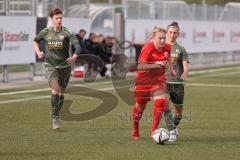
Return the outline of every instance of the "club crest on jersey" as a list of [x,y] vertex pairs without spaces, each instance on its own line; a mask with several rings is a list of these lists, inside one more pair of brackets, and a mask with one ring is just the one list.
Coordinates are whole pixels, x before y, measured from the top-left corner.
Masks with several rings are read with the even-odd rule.
[[59,38],[61,39],[59,40],[63,40],[64,38],[64,36],[62,34]]
[[164,52],[164,55],[167,59],[168,57],[168,52]]

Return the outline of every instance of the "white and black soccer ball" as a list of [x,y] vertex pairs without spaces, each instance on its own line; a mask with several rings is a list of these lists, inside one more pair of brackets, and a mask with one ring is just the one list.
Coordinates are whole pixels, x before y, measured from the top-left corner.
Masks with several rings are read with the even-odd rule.
[[158,128],[160,129],[156,129],[153,133],[152,137],[154,141],[158,144],[163,144],[167,141],[169,140],[169,135],[170,137],[169,131],[163,128]]

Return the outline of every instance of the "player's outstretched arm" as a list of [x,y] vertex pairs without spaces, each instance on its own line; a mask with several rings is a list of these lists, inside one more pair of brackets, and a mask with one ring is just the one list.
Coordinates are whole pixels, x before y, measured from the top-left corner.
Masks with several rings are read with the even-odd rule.
[[72,54],[74,55],[66,60],[68,64],[73,64],[76,60],[78,56],[77,54]]
[[40,50],[39,43],[35,41],[33,41],[33,48],[39,59],[43,59],[44,57],[44,53],[41,51]]
[[159,64],[153,64],[145,63],[142,63],[138,64],[138,65],[137,69],[140,70],[144,70],[155,69],[163,67]]
[[182,74],[181,75],[180,79],[182,80],[186,80],[188,75],[188,69],[189,71],[188,62],[187,61],[183,61],[183,70],[184,70]]
[[72,34],[71,33],[69,39],[71,43],[74,47],[75,48],[75,52],[74,52],[73,56],[72,56],[67,59],[67,63],[69,64],[73,64],[76,60],[77,58],[80,54],[81,50],[81,46],[80,46],[78,41],[76,37]]
[[171,60],[171,56],[168,56],[168,61],[167,59],[168,62],[168,66],[171,74],[174,78],[177,74],[175,70],[174,71]]

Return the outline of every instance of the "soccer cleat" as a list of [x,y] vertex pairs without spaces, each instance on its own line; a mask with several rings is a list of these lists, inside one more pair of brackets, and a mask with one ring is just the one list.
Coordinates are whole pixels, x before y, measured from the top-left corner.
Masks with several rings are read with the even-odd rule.
[[133,128],[132,132],[132,136],[134,140],[139,140],[139,131],[138,130]]
[[60,129],[60,122],[59,117],[54,117],[53,120],[53,129],[55,130],[56,129]]
[[168,141],[171,142],[176,142],[177,141],[178,129],[177,128],[175,129],[170,131],[169,134],[170,134],[169,139]]

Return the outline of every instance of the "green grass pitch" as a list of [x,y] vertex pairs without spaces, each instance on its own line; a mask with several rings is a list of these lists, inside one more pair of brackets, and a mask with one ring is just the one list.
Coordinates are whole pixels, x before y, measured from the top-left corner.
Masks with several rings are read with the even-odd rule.
[[[201,71],[197,71],[189,76],[185,89],[185,96],[184,117],[179,129],[180,134],[176,143],[163,145],[156,145],[149,137],[151,121],[151,115],[152,103],[149,103],[143,117],[140,128],[140,132],[141,136],[139,141],[133,141],[131,137],[131,113],[132,107],[123,101],[113,88],[112,83],[109,81],[82,85],[90,89],[100,89],[93,94],[100,96],[100,91],[109,93],[118,98],[117,107],[110,112],[94,119],[86,121],[62,121],[62,131],[58,132],[51,129],[50,105],[49,98],[50,92],[47,90],[31,92],[31,90],[47,88],[47,84],[43,86],[28,87],[23,89],[30,92],[6,94],[15,90],[0,90],[0,159],[3,160],[100,160],[153,160],[157,159],[180,160],[214,160],[239,159],[240,155],[240,114],[240,67],[227,67]],[[67,94],[65,98],[73,101],[70,111],[75,114],[85,113],[94,109],[103,101],[96,98],[71,94]],[[122,93],[126,92],[125,97],[133,98],[128,91],[129,81],[123,82],[120,87]],[[109,106],[114,100],[106,95],[105,100]],[[165,127],[165,123],[161,122],[160,127]],[[75,86],[79,82],[74,82]]]

